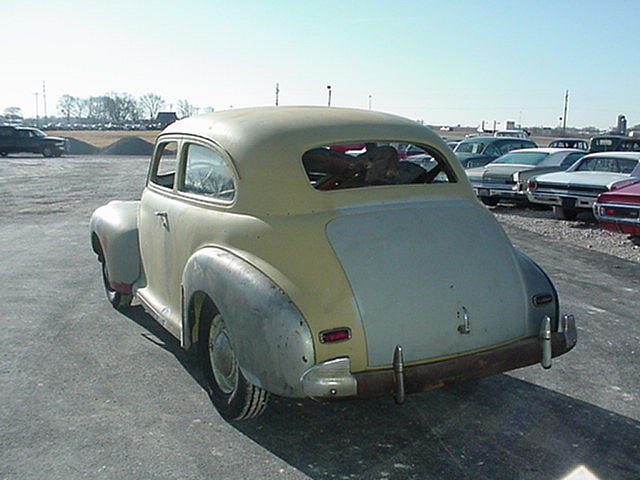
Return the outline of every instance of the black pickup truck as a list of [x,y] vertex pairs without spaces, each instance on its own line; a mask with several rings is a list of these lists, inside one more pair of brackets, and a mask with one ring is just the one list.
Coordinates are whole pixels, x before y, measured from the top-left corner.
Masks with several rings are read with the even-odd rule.
[[0,126],[0,156],[3,157],[11,153],[18,153],[22,152],[35,153],[40,153],[46,157],[58,157],[67,151],[67,140],[59,137],[50,137],[38,129],[26,127]]

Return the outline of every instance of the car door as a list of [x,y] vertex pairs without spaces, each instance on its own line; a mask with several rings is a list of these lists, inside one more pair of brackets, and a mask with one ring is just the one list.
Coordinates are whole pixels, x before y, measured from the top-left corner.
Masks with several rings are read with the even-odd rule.
[[160,322],[167,327],[179,329],[181,324],[182,293],[182,274],[187,261],[198,248],[212,241],[223,222],[227,211],[235,197],[237,175],[225,153],[216,146],[200,139],[185,137],[179,143],[179,154],[175,160],[174,175],[171,179],[171,168],[167,163],[163,169],[163,153],[173,147],[160,145],[155,169],[151,168],[147,190],[143,193],[139,217],[140,221],[141,253],[148,284],[148,291],[144,293],[150,302],[155,302],[155,308],[162,318]]
[[146,282],[145,286],[137,292],[142,299],[158,316],[158,320],[164,325],[171,318],[180,314],[170,308],[170,293],[166,278],[172,274],[173,254],[171,231],[173,221],[170,217],[169,211],[176,200],[175,190],[178,167],[178,158],[180,143],[179,138],[166,138],[157,143],[150,167],[146,186],[141,197],[138,215],[138,223],[140,251]]

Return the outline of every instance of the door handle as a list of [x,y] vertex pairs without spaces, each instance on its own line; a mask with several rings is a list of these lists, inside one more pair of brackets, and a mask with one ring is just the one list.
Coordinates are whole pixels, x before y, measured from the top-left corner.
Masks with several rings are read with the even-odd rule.
[[168,216],[167,212],[165,211],[155,211],[155,216],[160,217],[161,221],[163,227],[168,230],[169,229]]

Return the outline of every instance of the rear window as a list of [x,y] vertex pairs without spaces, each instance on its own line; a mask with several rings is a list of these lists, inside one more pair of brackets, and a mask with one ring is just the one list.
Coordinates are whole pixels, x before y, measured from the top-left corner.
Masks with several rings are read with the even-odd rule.
[[[390,185],[441,183],[455,182],[455,177],[451,168],[442,155],[434,150],[414,144],[381,142],[364,142],[358,143],[325,145],[310,149],[303,154],[302,161],[310,183],[317,190],[335,190]],[[348,149],[344,145],[352,145],[360,148]]]
[[583,160],[574,171],[588,171],[607,172],[629,174],[632,172],[638,163],[638,161],[633,159],[610,158],[604,157],[598,157],[594,158],[588,158]]
[[536,165],[543,161],[549,154],[544,152],[515,152],[511,153],[508,153],[496,159],[491,163],[500,164],[513,164]]
[[485,142],[472,141],[466,142],[464,141],[457,145],[455,152],[458,153],[464,153],[481,154],[483,151],[487,143]]

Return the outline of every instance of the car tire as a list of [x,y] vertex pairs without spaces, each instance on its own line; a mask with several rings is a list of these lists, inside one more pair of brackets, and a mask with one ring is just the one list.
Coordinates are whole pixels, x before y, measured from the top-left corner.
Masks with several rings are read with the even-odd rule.
[[563,207],[559,206],[553,206],[553,212],[556,218],[562,220],[575,220],[577,216],[578,212],[576,209]]
[[635,235],[631,235],[629,238],[634,245],[640,246],[640,236]]
[[53,156],[53,152],[51,148],[49,147],[44,147],[42,150],[42,155],[45,157],[49,158]]
[[107,298],[111,304],[115,309],[120,310],[124,309],[130,306],[134,295],[129,294],[125,294],[117,291],[112,288],[109,281],[106,263],[104,260],[101,260],[102,274],[104,286]]
[[231,421],[239,421],[256,417],[264,412],[270,394],[265,390],[248,382],[242,373],[235,356],[224,320],[219,313],[205,307],[201,316],[198,346],[198,352],[209,395],[214,405],[222,417]]
[[485,205],[490,206],[495,206],[498,204],[499,200],[500,199],[489,197],[480,197],[480,201]]

